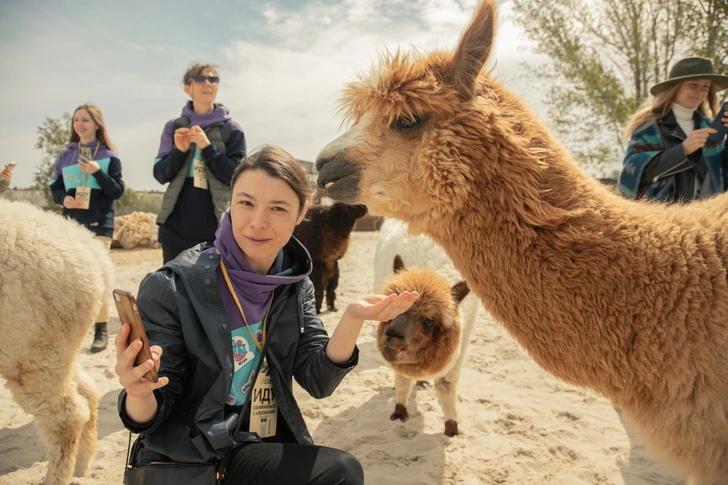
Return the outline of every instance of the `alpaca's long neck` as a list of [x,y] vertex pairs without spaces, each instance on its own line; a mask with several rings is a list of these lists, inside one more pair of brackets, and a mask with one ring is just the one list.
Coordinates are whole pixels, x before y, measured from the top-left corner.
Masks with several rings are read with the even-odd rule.
[[575,167],[559,146],[554,149],[544,148],[545,157],[538,160],[518,160],[518,152],[500,160],[479,160],[472,166],[483,167],[498,163],[514,167],[505,175],[513,178],[502,183],[490,183],[494,174],[484,172],[479,180],[483,181],[471,195],[469,205],[458,210],[472,217],[448,216],[422,229],[444,248],[489,312],[509,331],[540,365],[555,375],[571,383],[594,388],[607,395],[617,399],[623,381],[635,371],[623,357],[610,355],[604,350],[622,347],[632,333],[629,322],[620,319],[612,307],[614,292],[630,287],[630,260],[635,253],[612,238],[618,231],[619,198],[601,187]]
[[555,243],[558,236],[539,235],[526,241],[520,240],[514,226],[503,220],[484,225],[465,219],[459,219],[441,233],[429,235],[450,254],[454,264],[483,303],[486,310],[509,331],[539,364],[558,377],[577,385],[595,387],[602,392],[607,392],[601,382],[592,380],[592,374],[598,372],[598,363],[604,363],[604,356],[589,342],[593,335],[609,333],[598,319],[598,313],[608,314],[611,292],[606,287],[601,294],[590,293],[593,282],[601,277],[594,271],[600,267],[608,267],[612,262],[607,257],[596,254],[589,258],[587,247],[582,251],[562,245],[558,247]]

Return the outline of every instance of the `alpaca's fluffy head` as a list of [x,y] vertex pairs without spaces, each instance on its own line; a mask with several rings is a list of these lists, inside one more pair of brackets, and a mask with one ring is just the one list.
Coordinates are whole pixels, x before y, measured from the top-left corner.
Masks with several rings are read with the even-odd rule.
[[[551,209],[538,198],[539,191],[548,191],[544,179],[557,177],[572,181],[579,170],[573,162],[546,173],[545,157],[550,154],[567,160],[568,155],[532,113],[491,75],[488,63],[495,33],[495,0],[483,0],[453,52],[387,52],[380,57],[380,66],[345,86],[340,108],[351,129],[324,148],[317,158],[318,183],[331,198],[345,202],[366,204],[371,214],[393,217],[408,222],[413,233],[428,232],[437,221],[455,214],[478,213],[480,217],[500,217],[504,205],[515,211],[517,220],[536,225],[554,225],[562,222],[563,212]],[[567,190],[550,196],[579,200],[578,190]]]
[[406,291],[418,291],[419,297],[409,310],[390,321],[380,322],[377,331],[377,346],[383,357],[396,372],[414,378],[426,378],[440,373],[451,363],[459,350],[461,332],[459,304],[469,292],[468,284],[462,280],[451,287],[447,281],[430,269],[408,269],[404,268],[401,258],[396,255],[394,264],[395,272],[383,287],[383,294],[399,293]]

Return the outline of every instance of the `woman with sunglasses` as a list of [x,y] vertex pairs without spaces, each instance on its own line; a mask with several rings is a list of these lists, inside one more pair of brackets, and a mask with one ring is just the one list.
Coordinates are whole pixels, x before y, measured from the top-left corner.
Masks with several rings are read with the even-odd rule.
[[220,81],[217,65],[196,62],[190,65],[183,76],[184,92],[191,98],[184,106],[180,117],[167,123],[162,134],[159,151],[154,163],[153,175],[160,184],[168,184],[157,220],[159,226],[158,239],[162,246],[164,263],[174,259],[179,253],[200,243],[213,241],[221,217],[230,202],[229,185],[233,171],[246,154],[246,142],[241,126],[231,119],[227,108],[215,102]]

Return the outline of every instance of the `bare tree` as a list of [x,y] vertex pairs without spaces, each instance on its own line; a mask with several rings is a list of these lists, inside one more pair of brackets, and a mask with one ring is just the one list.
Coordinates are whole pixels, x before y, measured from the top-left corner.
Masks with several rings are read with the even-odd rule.
[[529,70],[530,75],[550,80],[546,103],[552,123],[558,134],[584,167],[603,171],[623,158],[624,152],[623,129],[632,114],[648,99],[650,86],[666,79],[672,64],[681,57],[695,55],[711,58],[718,72],[728,72],[728,52],[727,32],[728,4],[727,0],[514,0],[515,22],[524,29],[527,37],[535,43],[537,52],[547,55],[553,61],[550,65]]

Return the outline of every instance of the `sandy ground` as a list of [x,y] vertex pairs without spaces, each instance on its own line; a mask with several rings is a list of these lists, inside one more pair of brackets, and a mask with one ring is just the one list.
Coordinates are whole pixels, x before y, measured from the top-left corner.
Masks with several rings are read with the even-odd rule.
[[[392,373],[377,350],[374,338],[375,322],[367,322],[359,338],[360,363],[329,399],[315,400],[297,387],[298,402],[316,443],[344,449],[358,457],[365,469],[367,483],[406,485],[437,484],[546,484],[681,485],[685,480],[644,449],[619,412],[605,399],[591,392],[565,384],[541,370],[503,329],[481,309],[471,342],[458,391],[461,435],[449,439],[443,433],[443,416],[432,386],[417,387],[409,403],[409,422],[389,421],[395,402]],[[116,401],[120,388],[113,371],[115,360],[113,345],[99,354],[88,353],[93,333],[89,332],[80,359],[95,379],[102,396],[98,425],[99,449],[86,477],[72,480],[72,484],[121,484],[129,436],[116,414]],[[0,485],[42,484],[47,466],[46,450],[33,426],[33,419],[16,405],[4,386],[0,391]],[[373,262],[378,232],[355,232],[347,255],[340,261],[341,275],[337,301],[339,311],[322,314],[322,319],[331,332],[348,302],[372,290]],[[162,264],[161,250],[112,250],[112,256],[117,268],[116,287],[136,291],[142,277]],[[119,318],[111,317],[110,334],[115,335],[119,328]],[[112,315],[116,315],[110,296]]]

